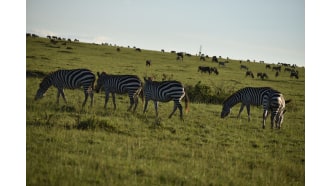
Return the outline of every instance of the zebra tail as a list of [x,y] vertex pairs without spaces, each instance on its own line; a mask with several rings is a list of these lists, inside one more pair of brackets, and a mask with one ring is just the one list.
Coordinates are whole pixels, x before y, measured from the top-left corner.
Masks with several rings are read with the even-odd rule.
[[189,111],[189,98],[187,92],[185,95],[185,113],[187,114]]
[[289,100],[285,100],[285,104],[289,103],[293,100],[290,99]]

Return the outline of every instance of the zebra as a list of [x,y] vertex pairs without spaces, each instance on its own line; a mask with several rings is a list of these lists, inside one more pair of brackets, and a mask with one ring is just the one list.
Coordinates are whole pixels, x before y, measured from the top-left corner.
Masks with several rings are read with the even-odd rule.
[[67,103],[67,101],[64,94],[64,88],[72,89],[76,89],[81,87],[82,86],[84,90],[85,97],[84,101],[82,105],[83,106],[85,105],[88,98],[88,94],[91,98],[91,107],[93,104],[93,88],[95,80],[95,76],[90,70],[86,69],[73,69],[69,70],[58,70],[54,72],[51,73],[44,78],[40,84],[36,94],[35,96],[35,100],[41,99],[44,95],[47,90],[53,85],[54,86],[58,89],[57,98],[57,104],[59,104],[59,99],[60,95],[61,95],[66,103]]
[[189,108],[189,100],[188,96],[185,91],[182,83],[178,81],[164,81],[160,82],[156,81],[153,81],[144,77],[144,90],[143,90],[145,97],[145,103],[143,113],[145,113],[148,105],[148,100],[153,100],[155,105],[156,117],[158,117],[158,102],[168,102],[172,100],[174,101],[174,108],[172,112],[169,116],[170,119],[175,112],[176,111],[178,107],[180,111],[180,117],[183,121],[182,106],[180,102],[183,97],[185,98],[185,109],[186,113],[188,112]]
[[[284,113],[286,112],[285,107],[286,104],[292,101],[290,100],[285,100],[283,94],[278,91],[274,90],[276,91],[271,91],[269,95],[269,106],[271,113],[271,127],[274,128],[274,122],[276,126],[275,127],[279,129],[281,128],[284,118]],[[263,121],[263,128],[265,128],[265,121]],[[267,118],[267,115],[266,116]]]
[[238,119],[245,106],[247,107],[248,121],[250,121],[250,105],[260,106],[261,104],[263,107],[263,123],[262,127],[265,128],[265,121],[268,115],[268,110],[272,111],[271,122],[273,129],[274,119],[276,119],[275,123],[278,128],[282,125],[277,123],[283,123],[283,118],[285,106],[285,101],[283,95],[279,92],[269,87],[246,87],[239,90],[226,99],[223,103],[223,106],[221,114],[221,118],[227,117],[230,112],[231,107],[235,105],[240,102],[242,103],[237,117]]
[[135,105],[133,111],[134,113],[136,109],[138,104],[138,97],[140,94],[142,90],[142,82],[137,75],[111,75],[107,74],[104,72],[101,73],[97,72],[98,79],[97,80],[97,84],[95,88],[96,92],[99,93],[101,88],[104,87],[105,93],[105,102],[104,107],[106,110],[110,92],[112,95],[114,110],[116,110],[115,93],[121,94],[128,93],[128,95],[130,99],[130,106],[127,111],[129,111],[132,109],[133,105]]

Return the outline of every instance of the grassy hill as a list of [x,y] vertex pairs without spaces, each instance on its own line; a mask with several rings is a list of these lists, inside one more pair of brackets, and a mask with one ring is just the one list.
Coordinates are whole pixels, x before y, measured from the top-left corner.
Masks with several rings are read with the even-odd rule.
[[[26,38],[26,68],[27,72],[26,87],[26,165],[27,185],[156,185],[305,185],[305,68],[298,68],[300,79],[291,79],[288,72],[282,72],[276,79],[275,72],[266,69],[264,64],[242,61],[255,73],[255,78],[245,77],[245,70],[240,70],[241,63],[237,60],[230,60],[226,67],[221,67],[209,58],[203,63],[197,56],[185,57],[183,62],[176,60],[176,54],[165,52],[145,50],[138,52],[133,48],[121,47],[117,52],[117,47],[75,42],[60,41],[55,44],[44,38]],[[153,76],[160,82],[164,75],[169,79],[177,80],[183,82],[191,99],[190,112],[184,115],[185,122],[180,121],[178,111],[171,119],[167,118],[173,108],[173,102],[159,104],[159,113],[160,119],[156,121],[153,103],[149,103],[147,115],[142,113],[143,105],[141,99],[135,114],[126,111],[129,105],[128,95],[117,95],[117,110],[114,109],[110,98],[107,111],[104,107],[104,92],[94,95],[94,107],[89,107],[81,108],[84,95],[82,90],[64,90],[69,104],[60,99],[60,105],[56,104],[57,90],[53,87],[48,90],[45,97],[37,102],[33,100],[43,76],[58,69],[72,69],[74,68],[88,68],[95,73],[103,71],[114,74],[137,74],[141,79],[145,76]],[[240,105],[233,107],[231,115],[224,119],[220,119],[221,102],[232,93],[246,86],[270,86],[282,92],[286,98],[293,101],[288,105],[282,129],[278,130],[270,130],[270,121],[268,117],[266,129],[262,129],[262,107],[251,107],[251,122],[247,121],[246,109],[242,114],[240,119],[236,119]],[[199,66],[218,67],[219,75],[196,72]],[[262,80],[256,77],[256,72],[266,72],[270,79]],[[144,62],[148,59],[152,61],[151,67],[146,67]]]

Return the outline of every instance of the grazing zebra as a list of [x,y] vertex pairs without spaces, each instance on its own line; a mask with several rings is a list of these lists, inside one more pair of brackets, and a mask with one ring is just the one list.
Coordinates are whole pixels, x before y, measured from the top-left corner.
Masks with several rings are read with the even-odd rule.
[[[286,112],[285,108],[285,104],[286,104],[292,101],[290,100],[285,100],[283,95],[278,91],[274,90],[275,91],[271,91],[269,95],[269,108],[271,112],[271,127],[274,128],[274,122],[276,126],[275,127],[279,129],[281,128],[284,118],[284,113]],[[263,121],[263,128],[265,128],[265,121]],[[267,117],[267,113],[266,116],[264,117]]]
[[262,127],[265,128],[265,121],[268,114],[268,110],[272,110],[272,117],[271,115],[272,123],[272,128],[275,119],[276,126],[281,126],[277,124],[283,122],[283,118],[285,103],[283,95],[279,92],[269,87],[248,87],[241,89],[236,92],[229,97],[223,102],[223,106],[221,114],[221,118],[227,117],[230,112],[230,109],[235,105],[240,102],[242,103],[237,117],[238,119],[245,106],[247,107],[248,121],[250,121],[250,105],[258,106],[262,105],[264,110],[263,115],[263,123]]
[[66,103],[67,103],[64,93],[64,88],[72,89],[76,89],[81,87],[82,86],[84,90],[85,98],[85,99],[82,106],[84,106],[87,100],[88,96],[88,94],[91,98],[91,107],[93,103],[93,88],[95,80],[95,76],[90,70],[86,69],[73,69],[71,70],[59,70],[51,73],[44,78],[40,84],[37,92],[35,98],[35,100],[41,99],[50,86],[54,86],[58,89],[57,98],[57,103],[59,103],[59,99],[60,95],[61,95]]
[[172,112],[169,116],[170,119],[175,112],[176,111],[178,107],[180,111],[180,117],[183,121],[182,106],[180,102],[183,97],[185,97],[185,108],[186,112],[188,112],[189,106],[189,102],[188,95],[187,95],[181,82],[175,81],[164,81],[160,82],[149,80],[151,79],[144,78],[145,83],[144,86],[144,90],[143,90],[145,97],[145,104],[143,113],[145,113],[148,105],[148,100],[153,100],[155,105],[156,117],[158,117],[158,102],[168,102],[172,100],[174,101],[174,108]]
[[95,88],[95,89],[98,94],[102,86],[103,88],[104,86],[105,94],[105,101],[104,108],[107,108],[107,104],[109,99],[109,93],[113,94],[112,95],[113,100],[114,110],[116,110],[115,93],[121,94],[128,93],[130,100],[130,106],[127,111],[129,111],[132,109],[133,105],[135,105],[133,111],[133,112],[136,110],[138,102],[138,97],[140,94],[142,90],[142,83],[140,79],[137,76],[133,75],[111,75],[107,74],[104,72],[101,73],[97,72],[98,77],[97,84]]

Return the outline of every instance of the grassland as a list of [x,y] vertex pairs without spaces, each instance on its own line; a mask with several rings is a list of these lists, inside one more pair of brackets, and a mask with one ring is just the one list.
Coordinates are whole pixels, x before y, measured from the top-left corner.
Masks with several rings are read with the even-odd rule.
[[[300,79],[291,79],[288,73],[282,72],[276,79],[273,71],[264,69],[266,64],[242,62],[254,72],[266,72],[270,76],[268,80],[253,79],[245,76],[245,71],[239,69],[240,62],[231,59],[225,68],[221,68],[209,59],[203,63],[195,56],[184,58],[183,62],[176,61],[175,54],[144,50],[138,52],[131,48],[121,47],[119,52],[113,46],[104,46],[86,43],[62,42],[51,44],[49,40],[44,38],[26,38],[26,68],[27,72],[26,89],[26,185],[304,185],[305,181],[305,73],[304,68],[298,68]],[[72,69],[75,68],[88,68],[95,73],[103,71],[114,74],[134,74],[140,76],[154,76],[158,81],[165,74],[172,79],[181,81],[188,87],[195,87],[198,83],[208,88],[208,93],[218,97],[220,101],[238,89],[248,86],[269,86],[279,90],[292,102],[288,104],[282,130],[272,130],[268,119],[266,129],[262,129],[262,108],[251,107],[251,122],[247,121],[246,109],[240,119],[235,119],[240,105],[234,106],[229,117],[224,119],[220,118],[221,105],[196,100],[190,104],[190,112],[184,116],[185,121],[181,122],[177,112],[171,119],[167,118],[173,108],[173,103],[160,103],[159,113],[160,119],[156,122],[153,104],[149,104],[147,115],[142,114],[142,105],[141,100],[136,113],[126,112],[129,102],[127,95],[117,95],[117,108],[115,112],[110,100],[107,111],[103,108],[105,93],[95,94],[94,106],[81,108],[84,95],[82,90],[65,90],[68,103],[60,99],[60,104],[56,105],[57,90],[53,87],[48,90],[46,96],[40,101],[33,100],[43,75],[59,69]],[[200,65],[219,67],[219,75],[199,74],[196,69]],[[146,59],[152,59],[151,68],[144,67]]]

